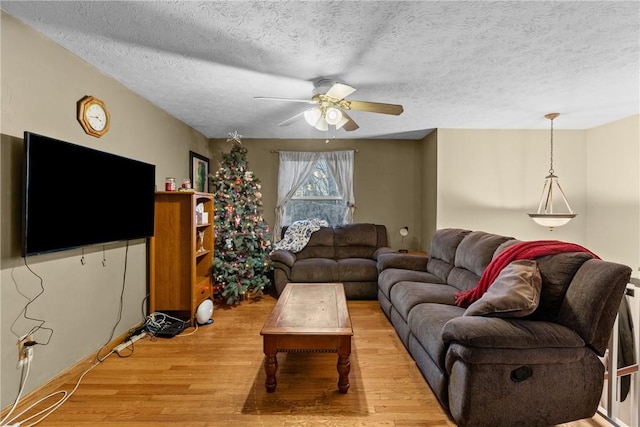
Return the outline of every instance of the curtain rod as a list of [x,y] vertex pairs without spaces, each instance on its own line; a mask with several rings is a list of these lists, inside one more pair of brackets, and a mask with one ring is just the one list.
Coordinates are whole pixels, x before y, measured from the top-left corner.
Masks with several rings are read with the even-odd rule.
[[[317,151],[308,151],[311,152],[324,152],[341,151],[353,151],[356,153],[360,152],[359,151],[358,149],[347,149],[343,150],[335,150]],[[270,150],[270,153],[279,153],[282,151],[292,151],[290,150]]]

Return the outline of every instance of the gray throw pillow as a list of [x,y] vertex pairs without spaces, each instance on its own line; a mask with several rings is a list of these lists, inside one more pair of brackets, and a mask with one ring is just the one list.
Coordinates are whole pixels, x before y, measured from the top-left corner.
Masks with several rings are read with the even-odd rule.
[[470,305],[466,310],[464,315],[507,317],[521,317],[529,315],[538,308],[542,284],[541,275],[535,260],[518,260],[510,263],[504,268],[482,297]]

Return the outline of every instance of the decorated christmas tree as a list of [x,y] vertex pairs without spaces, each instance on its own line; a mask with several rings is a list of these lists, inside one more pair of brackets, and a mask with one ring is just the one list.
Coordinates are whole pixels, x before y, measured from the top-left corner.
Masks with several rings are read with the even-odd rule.
[[221,295],[228,304],[236,304],[249,294],[258,295],[263,293],[264,288],[271,284],[269,274],[272,268],[269,253],[271,249],[269,227],[262,216],[261,183],[247,168],[247,149],[242,144],[240,135],[235,131],[227,141],[232,143],[232,150],[223,156],[215,175],[209,177],[215,196],[215,249],[212,269],[216,293]]

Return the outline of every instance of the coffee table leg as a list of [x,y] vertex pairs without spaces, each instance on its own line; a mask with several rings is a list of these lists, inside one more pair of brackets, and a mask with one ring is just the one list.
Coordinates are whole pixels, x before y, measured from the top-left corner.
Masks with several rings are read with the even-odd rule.
[[347,393],[350,386],[348,377],[350,372],[350,364],[351,342],[351,337],[341,337],[339,341],[338,350],[338,359],[337,368],[339,375],[338,386],[340,393]]
[[271,393],[275,391],[277,385],[276,376],[278,366],[276,354],[277,355],[275,340],[274,338],[265,336],[264,339],[264,344],[265,360],[264,365],[266,376],[266,380],[265,385],[267,392]]

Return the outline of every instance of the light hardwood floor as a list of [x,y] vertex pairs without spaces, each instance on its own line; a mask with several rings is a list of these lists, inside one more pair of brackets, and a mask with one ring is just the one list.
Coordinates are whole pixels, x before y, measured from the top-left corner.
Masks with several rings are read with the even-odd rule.
[[[215,307],[213,324],[201,327],[193,334],[187,335],[193,328],[172,339],[144,339],[136,343],[130,357],[124,358],[112,355],[87,374],[71,398],[38,426],[117,426],[138,427],[179,426],[183,427],[228,426],[373,426],[417,427],[424,426],[455,426],[447,418],[376,301],[352,301],[348,303],[354,330],[350,380],[351,386],[347,394],[340,394],[337,389],[336,355],[329,353],[279,353],[278,387],[274,393],[266,393],[260,330],[276,300],[271,295],[245,301],[235,308]],[[96,361],[90,357],[25,399],[25,405],[59,389],[72,390],[81,374]],[[596,418],[562,425],[573,427],[606,426],[604,420]]]

